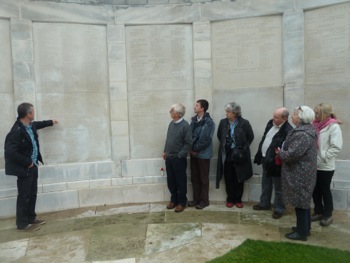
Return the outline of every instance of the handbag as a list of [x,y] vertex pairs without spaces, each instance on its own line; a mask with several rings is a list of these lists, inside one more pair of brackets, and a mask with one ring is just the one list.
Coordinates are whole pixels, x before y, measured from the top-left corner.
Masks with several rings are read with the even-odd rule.
[[277,154],[275,157],[275,165],[277,166],[281,166],[282,165],[282,161],[278,156]]
[[238,163],[244,163],[247,159],[248,153],[247,149],[246,149],[242,147],[237,147],[232,149],[232,154],[231,154],[233,162]]

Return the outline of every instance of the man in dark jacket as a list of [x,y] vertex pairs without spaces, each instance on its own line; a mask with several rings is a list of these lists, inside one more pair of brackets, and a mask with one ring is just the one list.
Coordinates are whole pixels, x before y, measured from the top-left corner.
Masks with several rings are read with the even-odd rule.
[[209,205],[209,178],[210,160],[212,153],[212,139],[215,127],[215,125],[208,112],[207,112],[209,105],[208,100],[201,99],[196,102],[194,109],[196,115],[192,118],[190,126],[192,133],[192,147],[190,152],[191,156],[190,158],[191,168],[191,178],[193,193],[193,201],[188,202],[188,206],[194,206],[198,209],[202,209]]
[[275,220],[281,218],[285,210],[285,206],[282,200],[281,177],[281,165],[276,165],[275,156],[276,156],[275,149],[279,147],[282,148],[282,145],[285,140],[288,133],[292,128],[288,121],[289,112],[286,108],[280,107],[275,110],[273,117],[267,124],[261,141],[259,145],[258,151],[255,156],[254,161],[258,165],[262,164],[263,171],[262,180],[262,192],[259,203],[253,206],[254,210],[271,210],[271,201],[272,191],[274,187],[275,193],[274,204],[275,210],[272,216]]
[[39,160],[42,164],[43,162],[40,152],[37,130],[59,123],[57,120],[38,121],[34,121],[34,109],[32,104],[28,103],[21,103],[17,109],[18,117],[11,130],[6,136],[4,150],[5,148],[5,174],[10,175],[17,176],[17,183],[18,193],[16,209],[16,223],[18,231],[35,231],[41,229],[38,225],[46,223],[44,222],[46,221],[37,219],[36,216],[35,210],[37,195],[38,166]]

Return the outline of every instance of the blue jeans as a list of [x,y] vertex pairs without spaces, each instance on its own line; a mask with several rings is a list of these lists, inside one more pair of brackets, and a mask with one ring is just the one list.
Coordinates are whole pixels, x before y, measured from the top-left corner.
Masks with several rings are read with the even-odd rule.
[[167,183],[171,196],[171,202],[179,205],[186,206],[187,204],[187,176],[186,172],[187,166],[187,158],[173,158],[171,159],[167,158],[165,162],[166,166],[167,178]]
[[263,170],[262,183],[262,192],[259,205],[263,207],[267,208],[271,206],[271,200],[273,187],[275,191],[275,196],[274,201],[275,211],[280,213],[284,213],[285,209],[285,206],[282,199],[282,194],[281,177],[270,176],[269,177],[267,172],[264,168]]

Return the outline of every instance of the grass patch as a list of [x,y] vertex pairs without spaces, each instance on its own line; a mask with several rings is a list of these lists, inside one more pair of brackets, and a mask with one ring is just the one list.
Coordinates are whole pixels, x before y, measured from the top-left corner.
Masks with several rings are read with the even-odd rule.
[[230,263],[234,262],[245,263],[278,263],[297,262],[318,263],[322,262],[333,263],[350,263],[350,252],[341,250],[294,243],[282,242],[270,242],[246,239],[241,245],[222,256],[208,262],[213,263]]

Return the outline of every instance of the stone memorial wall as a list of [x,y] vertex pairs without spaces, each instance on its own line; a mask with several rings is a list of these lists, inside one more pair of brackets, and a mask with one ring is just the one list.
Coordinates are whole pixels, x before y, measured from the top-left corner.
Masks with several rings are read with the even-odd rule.
[[[126,26],[126,43],[128,82],[128,100],[130,135],[131,159],[150,158],[159,158],[163,150],[167,128],[170,121],[170,117],[169,110],[171,105],[175,103],[181,103],[187,106],[192,106],[194,98],[193,93],[193,72],[192,29],[191,25],[151,25],[147,26]],[[189,107],[186,116],[187,120],[192,113],[192,107]]]
[[[40,167],[38,205],[38,212],[109,204],[168,201],[169,196],[164,173],[164,162],[161,158],[170,117],[169,110],[173,103],[183,103],[187,108],[185,119],[190,120],[196,100],[204,98],[210,102],[209,111],[216,124],[225,116],[224,105],[235,100],[242,106],[243,117],[250,121],[256,136],[250,150],[255,154],[266,124],[276,107],[284,105],[292,111],[295,106],[304,104],[312,107],[320,102],[330,102],[343,123],[344,149],[337,160],[336,172],[332,185],[335,208],[350,210],[350,182],[347,172],[350,168],[349,117],[346,113],[350,82],[350,40],[350,1],[338,0],[279,0],[195,1],[170,1],[162,4],[145,2],[140,6],[125,0],[120,4],[109,1],[59,1],[1,0],[0,5],[0,109],[3,116],[0,131],[2,149],[5,137],[16,117],[16,109],[19,103],[26,101],[34,103],[37,119],[58,118],[60,124],[40,131],[41,149],[46,165]],[[6,176],[4,170],[4,154],[0,151],[0,193],[1,217],[14,216],[17,191],[15,177]],[[210,201],[224,201],[226,197],[224,184],[215,190],[215,179],[218,141],[215,133],[210,175]],[[261,167],[254,165],[254,175],[245,185],[243,201],[258,201],[261,190]],[[189,180],[188,197],[192,194]]]
[[4,165],[4,153],[2,149],[4,149],[4,141],[5,137],[12,125],[14,121],[16,115],[14,111],[15,108],[14,103],[14,99],[13,86],[11,61],[10,24],[8,20],[0,19],[0,30],[1,34],[0,43],[0,56],[1,60],[0,65],[0,102],[2,113],[2,124],[0,127],[1,140],[0,141],[0,169],[3,169]]
[[350,148],[348,143],[350,131],[350,117],[348,113],[349,109],[350,91],[350,4],[343,4],[305,12],[305,103],[312,106],[322,102],[327,102],[331,104],[338,118],[344,122],[341,127],[344,138],[344,147],[338,158],[344,160],[348,160],[350,155]]

